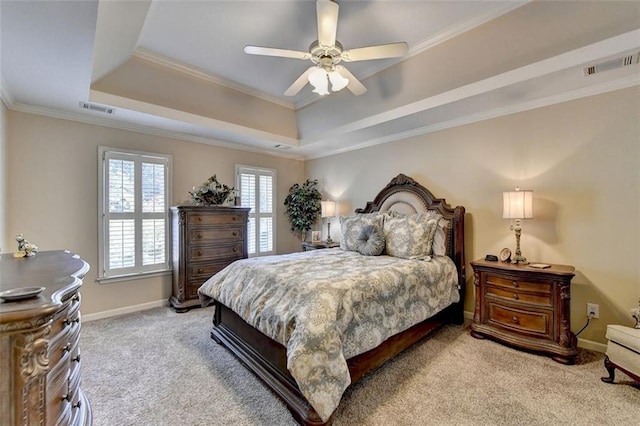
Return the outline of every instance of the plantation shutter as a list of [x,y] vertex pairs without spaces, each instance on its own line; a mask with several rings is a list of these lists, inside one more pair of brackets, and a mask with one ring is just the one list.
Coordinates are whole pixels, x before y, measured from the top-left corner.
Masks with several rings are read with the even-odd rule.
[[275,170],[257,168],[245,166],[236,166],[237,173],[237,183],[240,193],[241,206],[250,208],[248,228],[248,250],[249,256],[258,256],[274,254],[275,240],[275,209],[274,204]]

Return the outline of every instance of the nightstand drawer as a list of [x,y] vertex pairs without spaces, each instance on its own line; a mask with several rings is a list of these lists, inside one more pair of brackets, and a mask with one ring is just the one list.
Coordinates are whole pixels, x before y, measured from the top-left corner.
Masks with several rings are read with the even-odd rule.
[[514,329],[523,332],[538,334],[542,337],[549,337],[551,330],[550,314],[544,312],[526,311],[489,302],[489,321],[510,329]]
[[506,289],[502,287],[487,286],[486,290],[487,294],[501,299],[533,304],[548,307],[552,307],[552,298],[550,293],[524,292],[517,288],[511,289]]
[[541,293],[551,294],[551,284],[540,282],[532,282],[521,279],[512,279],[498,276],[491,274],[486,274],[486,281],[487,284],[508,289],[518,289],[528,291],[533,291]]

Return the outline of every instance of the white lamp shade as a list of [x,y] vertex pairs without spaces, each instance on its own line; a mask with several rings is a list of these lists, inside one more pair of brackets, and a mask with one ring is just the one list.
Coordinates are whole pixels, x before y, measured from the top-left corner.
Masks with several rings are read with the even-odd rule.
[[341,75],[337,72],[336,71],[332,71],[327,74],[332,85],[332,91],[336,92],[341,90],[345,88],[348,84],[349,80]]
[[518,191],[503,192],[503,219],[526,219],[533,218],[533,191],[529,190],[516,190]]
[[321,215],[323,217],[331,217],[335,216],[335,202],[333,201],[321,201],[321,208],[322,212]]
[[328,83],[327,72],[322,68],[319,67],[309,73],[308,78],[309,83],[314,87],[313,92],[322,95],[329,95],[328,87]]

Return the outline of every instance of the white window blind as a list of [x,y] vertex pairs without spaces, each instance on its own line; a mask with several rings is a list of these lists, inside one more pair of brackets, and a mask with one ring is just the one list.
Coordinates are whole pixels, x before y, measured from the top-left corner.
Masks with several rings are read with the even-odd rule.
[[143,153],[99,147],[99,159],[101,163],[99,182],[100,189],[99,214],[100,269],[98,274],[100,280],[169,270],[169,242],[167,234],[169,229],[169,190],[171,157],[159,154]]
[[276,172],[272,169],[266,169],[248,166],[236,166],[236,186],[239,190],[242,207],[250,207],[248,230],[248,252],[250,257],[275,254],[275,207],[274,203],[275,197],[275,186]]

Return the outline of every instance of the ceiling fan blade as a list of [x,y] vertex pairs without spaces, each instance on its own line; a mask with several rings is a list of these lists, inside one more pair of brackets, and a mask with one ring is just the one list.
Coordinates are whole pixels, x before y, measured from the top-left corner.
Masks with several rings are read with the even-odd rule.
[[398,42],[400,43],[395,43],[380,45],[358,48],[344,51],[340,54],[343,61],[348,62],[396,57],[404,56],[408,51],[408,45],[404,42]]
[[244,52],[248,54],[268,56],[272,56],[289,58],[300,59],[306,60],[311,58],[311,54],[307,52],[289,50],[285,49],[271,48],[267,47],[251,46],[245,46]]
[[318,0],[316,4],[317,14],[318,42],[320,46],[334,46],[336,41],[337,24],[339,8],[338,4],[328,0]]
[[348,69],[341,65],[335,66],[335,71],[341,75],[349,80],[347,87],[354,95],[358,96],[364,94],[367,90],[365,86],[351,73]]
[[293,83],[284,93],[285,96],[295,96],[308,82],[308,76],[311,72],[317,68],[316,66],[311,66],[293,82]]

